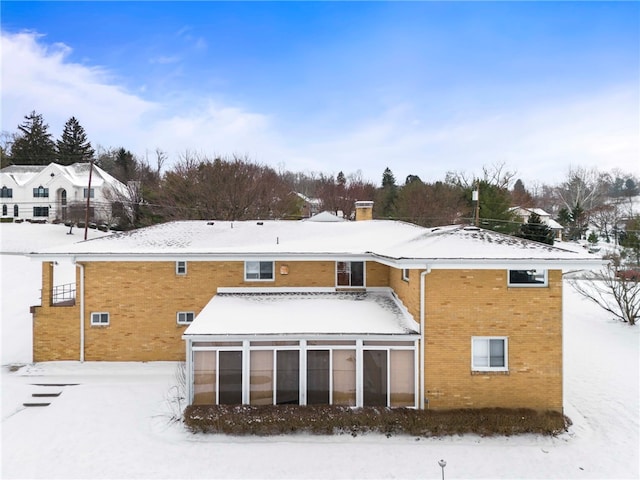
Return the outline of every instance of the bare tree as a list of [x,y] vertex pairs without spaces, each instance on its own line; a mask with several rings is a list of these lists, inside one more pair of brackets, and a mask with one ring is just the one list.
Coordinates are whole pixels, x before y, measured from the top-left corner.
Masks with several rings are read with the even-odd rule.
[[615,264],[618,262],[613,262],[587,279],[572,279],[568,282],[577,292],[611,314],[617,319],[632,326],[636,324],[636,320],[640,317],[640,284],[637,276],[627,274],[628,271],[622,270]]

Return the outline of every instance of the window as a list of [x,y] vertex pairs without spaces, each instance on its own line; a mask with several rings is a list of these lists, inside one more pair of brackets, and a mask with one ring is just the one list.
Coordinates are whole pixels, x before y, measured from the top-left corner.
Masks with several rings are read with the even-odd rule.
[[194,312],[188,312],[184,311],[186,312],[177,312],[177,323],[180,324],[189,324],[193,322],[194,318]]
[[[94,198],[95,194],[94,188],[91,188],[90,191],[90,198]],[[88,188],[84,188],[83,198],[87,199],[87,193],[89,189]]]
[[110,321],[110,317],[109,313],[105,312],[92,312],[91,315],[91,325],[100,326],[110,325],[109,324]]
[[47,207],[33,207],[33,217],[48,217],[49,215],[49,208]]
[[8,188],[5,186],[3,186],[0,190],[0,198],[12,198],[12,188]]
[[521,287],[525,286],[534,287],[543,287],[548,285],[547,270],[540,270],[532,269],[530,270],[508,270],[508,286],[514,286]]
[[36,198],[48,198],[49,196],[49,189],[42,186],[33,189],[33,197]]
[[8,206],[5,204],[3,204],[2,207],[2,216],[7,216],[8,214]]
[[365,275],[364,262],[336,262],[336,285],[342,287],[362,287],[365,285],[364,278]]
[[477,371],[508,371],[507,337],[472,337],[472,370]]
[[14,217],[18,217],[19,215],[19,208],[17,204],[15,206],[14,204],[13,213]]
[[274,262],[268,261],[246,261],[245,264],[245,280],[270,281],[274,280]]
[[402,269],[402,280],[408,282],[409,280],[409,276],[410,272],[409,269]]
[[187,273],[187,262],[185,261],[176,261],[176,267],[175,265],[177,275],[186,275]]

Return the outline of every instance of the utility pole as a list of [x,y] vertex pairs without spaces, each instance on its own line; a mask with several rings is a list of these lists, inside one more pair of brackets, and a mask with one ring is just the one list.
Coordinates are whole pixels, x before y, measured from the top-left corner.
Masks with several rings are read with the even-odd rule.
[[476,189],[472,192],[472,201],[476,201],[475,212],[474,216],[475,218],[475,226],[478,227],[479,225],[479,215],[480,211],[479,202],[479,180],[478,180],[476,185]]
[[88,231],[89,213],[91,193],[91,186],[92,174],[93,160],[91,160],[90,163],[89,175],[87,193],[87,199],[85,215],[85,221],[84,240],[87,240]]

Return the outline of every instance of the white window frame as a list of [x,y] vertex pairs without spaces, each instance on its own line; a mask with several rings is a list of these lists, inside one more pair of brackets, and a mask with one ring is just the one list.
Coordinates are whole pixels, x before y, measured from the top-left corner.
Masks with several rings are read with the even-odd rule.
[[[335,288],[345,289],[349,288],[360,289],[367,287],[367,262],[363,260],[347,260],[343,261],[335,261]],[[363,263],[363,285],[352,285],[352,263]],[[339,280],[338,282],[340,272],[338,266],[341,262],[347,264],[347,269],[345,273],[348,273],[349,277],[349,285],[339,285]]]
[[403,267],[402,272],[402,280],[408,282],[409,282],[410,269],[404,269]]
[[[109,312],[91,312],[91,318],[90,322],[92,326],[106,326],[110,325],[110,316]],[[106,317],[106,322],[102,321],[104,317],[105,315]]]
[[[543,288],[548,286],[548,270],[532,269],[508,269],[507,272],[507,283],[508,287],[523,288]],[[511,271],[519,271],[534,272],[533,275],[539,274],[540,271],[543,276],[543,282],[539,283],[511,282]]]
[[176,261],[175,265],[175,269],[176,275],[187,275],[187,261]]
[[[265,261],[255,260],[253,261],[244,261],[244,282],[275,282],[275,261]],[[271,264],[271,278],[260,278],[261,273],[261,264]],[[248,278],[248,264],[258,264],[258,278]]]
[[[195,313],[192,311],[181,311],[177,312],[176,317],[177,324],[182,325],[190,325],[193,321],[195,317]],[[191,320],[189,320],[189,315],[191,318]]]
[[83,198],[86,199],[87,199],[87,195],[89,191],[90,197],[91,199],[95,198],[95,189],[93,188],[89,189],[85,187],[83,190]]
[[[508,351],[508,337],[504,336],[473,336],[471,339],[471,370],[481,372],[504,372],[508,371],[508,360],[509,356]],[[474,364],[476,341],[485,341],[489,344],[487,350],[489,355],[488,364],[490,363],[490,340],[499,340],[503,341],[504,349],[504,366],[479,366]]]

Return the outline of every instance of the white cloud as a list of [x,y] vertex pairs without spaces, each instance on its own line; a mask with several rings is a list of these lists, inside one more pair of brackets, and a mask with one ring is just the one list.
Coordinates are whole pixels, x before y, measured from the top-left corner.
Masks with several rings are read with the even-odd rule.
[[[617,168],[640,175],[639,99],[637,86],[610,88],[584,97],[552,102],[542,98],[534,105],[514,107],[509,111],[476,112],[437,124],[427,120],[409,103],[396,106],[362,122],[349,124],[353,112],[343,112],[343,122],[332,130],[324,123],[317,128],[317,119],[311,111],[303,118],[292,119],[300,126],[294,132],[278,130],[278,112],[263,114],[189,92],[157,102],[150,101],[121,87],[107,69],[74,63],[69,60],[71,49],[64,45],[46,45],[46,38],[33,33],[10,34],[2,32],[2,130],[13,132],[32,109],[42,114],[54,137],[59,137],[65,122],[71,116],[77,116],[95,147],[124,147],[139,155],[161,148],[174,160],[187,151],[213,155],[245,154],[255,161],[296,171],[318,171],[329,173],[362,171],[366,179],[379,182],[385,167],[389,166],[400,183],[409,174],[416,174],[425,180],[442,180],[447,171],[458,170],[479,174],[482,166],[503,162],[527,182],[535,181],[552,183],[561,180],[569,165],[595,166],[602,170]],[[178,35],[188,36],[188,29]]]

